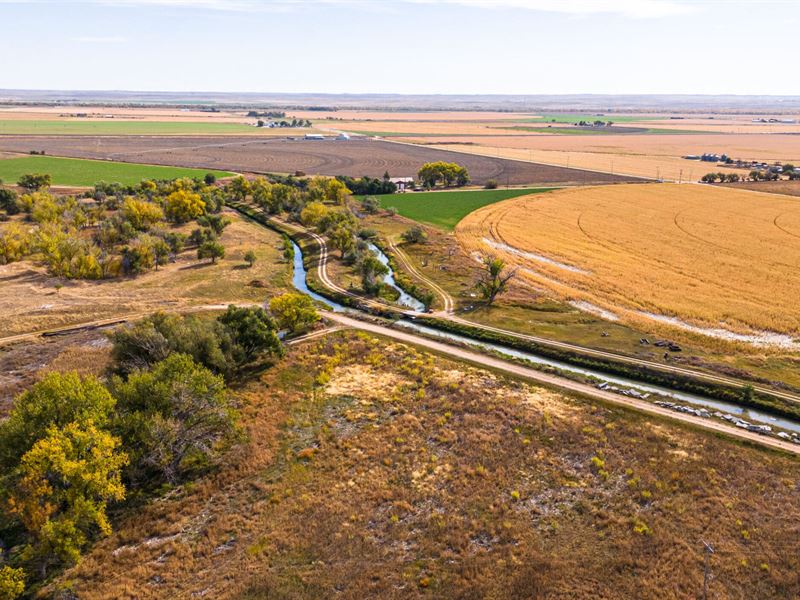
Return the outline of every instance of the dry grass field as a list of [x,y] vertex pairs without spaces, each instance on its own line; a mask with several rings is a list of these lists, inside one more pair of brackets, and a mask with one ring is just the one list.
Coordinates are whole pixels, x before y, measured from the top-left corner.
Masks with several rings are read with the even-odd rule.
[[733,189],[744,189],[757,192],[773,194],[778,194],[792,196],[800,196],[800,180],[781,180],[777,181],[759,181],[755,182],[751,181],[741,182],[734,184],[724,184],[724,186]]
[[[220,240],[226,248],[226,257],[213,265],[205,261],[197,261],[195,250],[186,250],[173,262],[159,269],[130,279],[98,281],[65,281],[49,277],[43,267],[29,261],[0,265],[0,337],[64,326],[123,315],[162,310],[174,310],[199,305],[263,301],[268,293],[276,294],[290,287],[291,267],[282,257],[281,240],[277,234],[260,226],[243,221],[231,211],[232,224],[223,232]],[[259,257],[253,268],[246,268],[243,257],[247,249],[253,249]],[[267,289],[248,285],[255,280],[262,280]],[[55,284],[64,285],[59,290]]]
[[241,600],[286,599],[443,598],[509,600],[536,598],[690,598],[702,593],[704,539],[715,546],[709,596],[719,600],[755,598],[794,598],[800,591],[798,541],[800,463],[788,457],[743,446],[672,424],[573,398],[361,334],[339,333],[292,350],[285,360],[237,392],[248,440],[230,454],[217,472],[115,518],[113,534],[95,545],[80,562],[39,595],[44,598],[62,589],[84,600],[206,597]]
[[[521,274],[531,285],[567,300],[586,303],[588,308],[602,309],[625,321],[643,321],[669,331],[675,326],[700,335],[696,326],[712,337],[796,351],[800,348],[800,312],[797,307],[800,255],[800,203],[793,198],[706,186],[662,184],[564,190],[509,200],[483,208],[467,216],[456,228],[457,239],[468,252],[494,253],[521,267]],[[682,323],[669,322],[674,317]]]
[[431,144],[457,151],[587,169],[626,174],[643,177],[673,180],[695,181],[708,171],[738,172],[745,175],[748,170],[736,170],[697,161],[684,160],[680,156],[710,152],[725,153],[735,158],[800,163],[800,144],[797,136],[760,134],[748,135],[684,134],[676,135],[644,135],[628,134],[580,136],[560,135],[529,135],[486,137],[402,137],[404,141]]

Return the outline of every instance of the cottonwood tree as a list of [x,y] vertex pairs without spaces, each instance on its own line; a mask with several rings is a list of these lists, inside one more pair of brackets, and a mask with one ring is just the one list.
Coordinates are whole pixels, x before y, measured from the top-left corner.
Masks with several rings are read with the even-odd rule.
[[42,576],[55,561],[74,562],[82,547],[94,532],[107,533],[106,502],[120,499],[124,494],[120,481],[120,470],[127,458],[119,449],[119,441],[109,433],[115,405],[114,398],[97,378],[55,372],[49,374],[17,398],[8,419],[0,424],[0,497],[5,500],[4,513],[24,528],[28,536],[23,554],[26,563],[37,565]]
[[487,305],[491,305],[498,295],[502,294],[507,288],[509,281],[513,279],[517,274],[517,268],[509,270],[506,268],[506,264],[502,259],[492,256],[484,257],[484,264],[485,270],[478,282],[476,283],[476,287],[486,301]]
[[173,354],[149,370],[133,372],[125,382],[117,376],[112,382],[112,390],[118,401],[118,411],[121,415],[118,427],[128,447],[132,448],[130,477],[135,480],[164,481],[174,484],[193,471],[206,467],[218,456],[225,443],[235,438],[236,414],[227,395],[223,378],[214,374],[185,354]]
[[358,268],[362,278],[362,286],[365,292],[370,294],[374,294],[378,291],[383,276],[389,272],[388,267],[382,263],[371,253],[366,253],[359,263]]
[[180,189],[166,196],[163,202],[163,208],[167,219],[175,223],[185,223],[204,214],[206,205],[199,194],[184,189]]
[[272,299],[269,305],[270,311],[275,318],[279,326],[288,330],[293,333],[299,330],[307,329],[319,320],[320,316],[317,311],[311,299],[304,294],[294,293],[286,293]]
[[340,250],[342,259],[344,259],[345,255],[355,249],[356,243],[355,233],[353,227],[348,223],[343,222],[337,225],[329,234],[330,243],[333,248]]
[[250,183],[242,175],[231,180],[225,187],[225,191],[231,195],[236,201],[244,201],[250,191]]
[[121,479],[121,470],[128,460],[127,455],[119,449],[120,440],[90,421],[80,423],[72,422],[63,427],[52,425],[45,430],[45,434],[22,458],[12,477],[14,482],[8,504],[10,513],[21,522],[33,539],[23,550],[23,557],[38,564],[40,576],[44,578],[49,567],[58,562],[74,565],[80,557],[80,552],[94,533],[109,535],[112,528],[106,513],[108,501],[121,501],[126,495]]

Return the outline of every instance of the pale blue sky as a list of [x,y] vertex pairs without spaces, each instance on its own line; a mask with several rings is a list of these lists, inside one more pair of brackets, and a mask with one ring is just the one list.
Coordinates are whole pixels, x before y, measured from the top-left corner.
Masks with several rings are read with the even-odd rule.
[[512,94],[611,93],[771,94],[800,95],[800,57],[797,52],[800,9],[799,1],[667,0],[161,0],[0,0],[0,88],[192,91],[375,93],[507,93]]

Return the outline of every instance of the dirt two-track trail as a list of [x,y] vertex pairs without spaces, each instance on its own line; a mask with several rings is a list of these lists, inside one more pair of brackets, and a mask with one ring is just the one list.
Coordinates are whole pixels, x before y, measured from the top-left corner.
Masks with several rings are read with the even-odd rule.
[[770,438],[723,424],[664,409],[650,403],[603,391],[589,385],[546,373],[515,363],[440,342],[410,333],[363,321],[338,313],[325,312],[324,316],[330,320],[345,326],[365,331],[421,347],[425,349],[510,375],[575,393],[609,403],[634,409],[645,413],[686,423],[743,440],[800,455],[800,446],[777,439]]

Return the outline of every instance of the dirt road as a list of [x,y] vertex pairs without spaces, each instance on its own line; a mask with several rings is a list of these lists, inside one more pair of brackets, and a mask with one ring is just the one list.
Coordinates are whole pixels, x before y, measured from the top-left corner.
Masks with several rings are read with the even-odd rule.
[[[700,380],[736,387],[741,387],[748,383],[725,376],[633,357],[608,351],[601,350],[508,330],[478,323],[454,315],[454,300],[444,289],[413,266],[401,249],[392,243],[390,247],[395,253],[399,261],[417,280],[434,290],[443,300],[444,311],[432,315],[471,327],[546,346],[580,353],[586,355],[644,367],[668,373],[687,376]],[[753,387],[755,391],[795,403],[800,403],[799,395],[755,383]]]
[[339,313],[325,312],[324,317],[339,324],[414,345],[461,360],[473,363],[480,367],[489,368],[532,381],[572,392],[613,404],[637,410],[641,412],[679,421],[717,433],[723,434],[734,438],[800,455],[800,446],[792,443],[754,433],[718,422],[668,410],[647,402],[604,391],[588,385],[545,373],[514,363],[436,341],[410,333],[352,318]]

